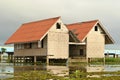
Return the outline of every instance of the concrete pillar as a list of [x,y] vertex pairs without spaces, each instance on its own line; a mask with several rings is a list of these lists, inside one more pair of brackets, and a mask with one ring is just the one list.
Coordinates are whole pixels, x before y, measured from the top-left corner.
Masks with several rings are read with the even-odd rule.
[[105,56],[103,59],[103,63],[105,66]]
[[25,61],[25,56],[23,56],[23,64]]
[[66,66],[69,66],[69,57],[66,61]]
[[16,57],[14,55],[14,62],[13,60],[14,64],[16,60],[15,61]]
[[34,64],[36,64],[36,60],[37,62],[36,57],[36,56],[34,56]]
[[1,60],[1,52],[0,54],[0,62]]
[[46,62],[48,66],[49,64],[49,58],[50,57],[46,56]]
[[109,58],[109,54],[107,54],[107,58]]
[[87,64],[89,64],[90,63],[92,58],[88,58],[90,57],[86,58],[87,60]]
[[8,54],[8,60],[10,63],[10,54]]
[[116,55],[114,53],[113,57],[116,58]]
[[116,54],[116,58],[118,58],[118,54]]
[[86,61],[88,65],[88,58],[86,58]]
[[13,62],[13,53],[11,56],[11,62]]

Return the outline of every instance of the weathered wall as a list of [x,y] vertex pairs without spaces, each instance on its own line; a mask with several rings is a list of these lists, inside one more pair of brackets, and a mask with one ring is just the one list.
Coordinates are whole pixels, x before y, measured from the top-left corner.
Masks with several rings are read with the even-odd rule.
[[[84,45],[79,46],[77,45],[70,45],[69,50],[69,56],[72,57],[85,57],[86,55],[86,46]],[[83,56],[80,56],[80,49],[83,49]]]
[[61,24],[61,29],[56,29],[56,24],[54,24],[51,28],[48,33],[48,55],[53,55],[48,57],[50,58],[59,59],[62,58],[60,59],[68,58],[68,53],[69,55],[68,51],[69,47],[68,45],[69,39],[68,30],[65,25],[64,25],[60,19],[57,21],[57,22]]
[[87,51],[87,58],[103,58],[104,56],[104,51],[105,39],[104,34],[101,34],[102,31],[101,31],[100,27],[98,27],[98,31],[95,31],[94,28],[93,26],[93,28],[89,33],[87,36],[87,49],[86,47]]

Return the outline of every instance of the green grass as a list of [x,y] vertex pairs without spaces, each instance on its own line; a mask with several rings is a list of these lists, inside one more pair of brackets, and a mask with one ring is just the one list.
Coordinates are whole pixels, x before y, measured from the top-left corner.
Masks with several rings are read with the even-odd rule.
[[106,62],[120,62],[120,58],[106,58],[106,60],[105,58]]
[[[5,80],[51,80],[49,79],[54,80],[120,80],[120,76],[101,76],[104,74],[110,74],[119,75],[120,73],[120,72],[111,72],[113,73],[109,72],[99,72],[89,73],[83,72],[79,70],[74,71],[72,74],[71,74],[65,77],[58,76],[49,74],[49,72],[45,71],[32,71],[18,72],[14,74],[14,78],[4,79]],[[102,77],[87,77],[87,75],[99,75]]]
[[[120,58],[105,58],[105,64],[112,64],[112,65],[116,64],[120,64]],[[97,59],[92,59],[90,63],[88,64],[104,64],[103,61],[103,59],[95,58]]]

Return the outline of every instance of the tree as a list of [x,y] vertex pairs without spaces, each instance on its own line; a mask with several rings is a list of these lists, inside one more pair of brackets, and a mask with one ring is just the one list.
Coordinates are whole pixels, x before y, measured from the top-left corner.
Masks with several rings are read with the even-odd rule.
[[6,52],[6,48],[1,48],[1,52],[3,53]]

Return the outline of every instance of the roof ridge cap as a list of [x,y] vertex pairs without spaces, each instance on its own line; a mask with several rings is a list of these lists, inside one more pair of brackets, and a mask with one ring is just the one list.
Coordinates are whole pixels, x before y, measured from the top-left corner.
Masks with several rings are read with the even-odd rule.
[[70,23],[72,24],[66,24],[67,26],[72,25],[80,24],[83,23],[87,23],[96,21],[100,21],[97,19],[96,20],[92,20],[80,22]]
[[97,18],[96,20],[92,20],[80,22],[82,23],[86,23],[90,22],[99,21]]
[[21,25],[32,24],[30,23],[35,23],[48,20],[57,19],[61,18],[61,16],[57,16],[59,17],[56,17],[44,19],[39,20],[31,22],[24,23]]

